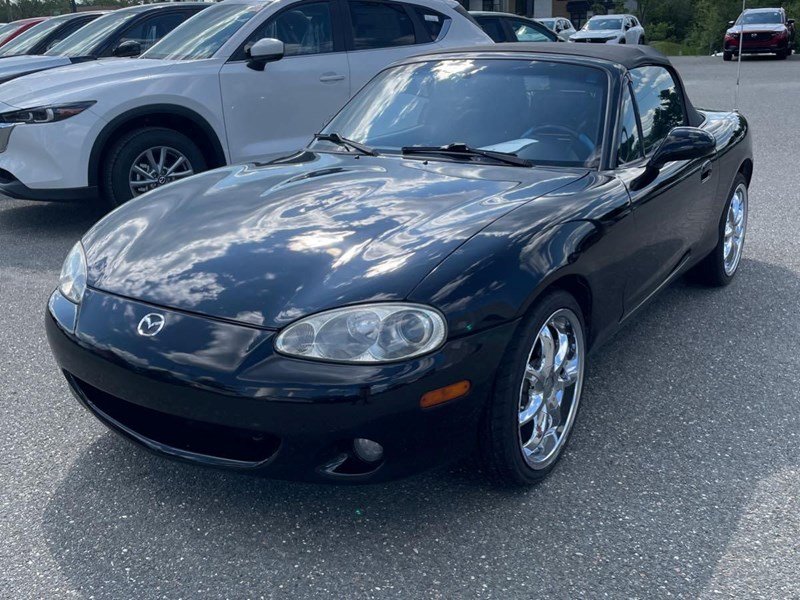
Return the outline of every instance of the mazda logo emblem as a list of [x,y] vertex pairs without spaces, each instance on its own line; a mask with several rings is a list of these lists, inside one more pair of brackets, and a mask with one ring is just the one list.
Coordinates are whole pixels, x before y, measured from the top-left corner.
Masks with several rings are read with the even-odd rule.
[[142,318],[139,322],[137,329],[138,334],[147,337],[152,337],[158,334],[163,328],[165,324],[165,320],[164,316],[156,313],[149,313]]
[[759,35],[757,33],[753,33],[752,35],[751,33],[751,38],[755,38]]

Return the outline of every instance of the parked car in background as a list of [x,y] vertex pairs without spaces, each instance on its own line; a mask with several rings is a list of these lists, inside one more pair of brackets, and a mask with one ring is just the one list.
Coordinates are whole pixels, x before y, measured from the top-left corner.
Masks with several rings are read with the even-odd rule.
[[778,59],[784,59],[791,56],[795,41],[796,32],[794,19],[787,18],[784,8],[746,9],[736,21],[729,22],[729,28],[725,35],[724,42],[723,59],[728,62],[739,53],[740,43],[742,48],[742,54],[754,54],[775,53]]
[[489,38],[455,0],[371,1],[230,0],[213,5],[189,20],[138,59],[88,62],[30,76],[0,85],[0,118],[15,130],[0,130],[0,146],[7,146],[0,156],[0,191],[13,197],[48,200],[102,197],[113,207],[168,182],[225,164],[264,159],[298,149],[361,87],[390,62],[427,50],[489,42]]
[[119,9],[104,15],[91,22],[51,48],[42,55],[8,57],[0,61],[0,83],[25,75],[72,64],[112,57],[132,57],[149,48],[172,30],[199,11],[209,7],[210,3],[194,2],[177,2],[173,3],[148,4]]
[[35,17],[33,18],[22,19],[8,23],[0,27],[0,47],[9,42],[32,27],[47,19],[47,17]]
[[574,42],[591,43],[636,44],[646,44],[645,30],[636,17],[629,15],[606,15],[600,16],[596,15],[590,18],[580,30],[571,36],[570,41]]
[[571,36],[576,32],[575,28],[570,20],[562,17],[556,17],[554,18],[538,18],[536,20],[553,31],[564,41],[569,41]]
[[411,57],[383,71],[358,93],[306,150],[272,163],[226,167],[181,181],[126,204],[95,225],[69,252],[45,319],[48,340],[60,370],[77,399],[109,429],[162,456],[273,477],[335,483],[366,483],[401,477],[471,453],[500,484],[522,486],[543,481],[562,455],[578,416],[589,355],[655,295],[691,268],[707,286],[725,286],[736,276],[745,240],[753,154],[748,122],[738,112],[697,112],[672,64],[652,48],[513,43]]
[[537,21],[513,14],[487,11],[471,11],[470,14],[493,41],[498,42],[546,42],[559,41],[559,37],[552,31]]
[[43,54],[52,47],[71,35],[87,24],[105,13],[98,11],[96,12],[89,12],[71,13],[52,17],[32,27],[9,42],[0,47],[0,58],[21,55],[38,55]]

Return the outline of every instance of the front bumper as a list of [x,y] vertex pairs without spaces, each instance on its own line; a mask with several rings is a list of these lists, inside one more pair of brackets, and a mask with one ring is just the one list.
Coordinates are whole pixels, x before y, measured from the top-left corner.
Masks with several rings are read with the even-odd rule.
[[[52,296],[45,322],[50,346],[76,397],[99,419],[117,433],[159,454],[200,464],[237,469],[274,478],[324,482],[375,482],[406,476],[464,455],[473,447],[485,401],[491,392],[494,376],[516,323],[508,323],[448,343],[436,353],[401,363],[377,366],[332,364],[288,358],[273,352],[273,332],[163,309],[89,289],[78,311],[56,291]],[[420,409],[420,399],[426,392],[466,379],[472,384],[468,395],[430,409]],[[359,459],[351,447],[355,438],[373,439],[384,447],[384,459],[372,464]],[[151,311],[164,314],[167,324],[158,336],[146,339],[135,332],[140,319]]]
[[[784,41],[779,43],[765,42],[767,43],[761,42],[749,43],[745,41],[742,46],[742,54],[763,54],[784,52],[790,47],[788,43]],[[739,43],[725,43],[724,51],[738,54],[739,50]]]
[[97,197],[97,189],[89,182],[89,162],[92,145],[104,122],[88,109],[77,115],[59,122],[42,124],[21,124],[9,126],[5,140],[0,151],[0,193],[14,198],[36,200],[82,200]]

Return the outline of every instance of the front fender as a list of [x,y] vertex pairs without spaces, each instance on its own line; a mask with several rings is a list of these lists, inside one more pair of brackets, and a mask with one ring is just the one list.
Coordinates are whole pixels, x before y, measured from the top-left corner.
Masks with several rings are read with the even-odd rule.
[[456,337],[491,327],[517,318],[525,314],[538,295],[554,281],[575,271],[571,268],[585,250],[599,234],[598,226],[589,221],[572,221],[545,229],[498,237],[495,231],[489,230],[478,234],[434,270],[409,296],[411,301],[433,304],[446,315],[450,337]]

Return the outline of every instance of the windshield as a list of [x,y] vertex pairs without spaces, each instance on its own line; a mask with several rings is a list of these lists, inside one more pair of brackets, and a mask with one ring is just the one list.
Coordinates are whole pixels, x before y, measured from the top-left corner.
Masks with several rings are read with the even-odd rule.
[[0,26],[0,42],[7,37],[12,33],[18,29],[20,25],[16,23],[8,23]]
[[211,58],[226,41],[263,8],[266,4],[226,4],[222,3],[211,7],[192,17],[142,55],[141,58],[148,59],[191,60]]
[[[540,165],[593,166],[597,164],[601,148],[608,82],[606,74],[601,69],[565,63],[509,59],[495,60],[451,59],[397,66],[384,71],[357,94],[325,128],[323,133],[334,133],[368,146],[382,153],[400,153],[405,146],[443,146],[456,143],[491,151],[511,153]],[[334,151],[343,151],[341,147],[325,141],[317,141],[313,148]]]
[[539,22],[548,28],[552,30],[554,29],[555,25],[555,20],[553,19],[537,19]]
[[597,18],[599,19],[591,18],[586,24],[583,29],[588,31],[609,30],[619,30],[623,28],[623,19],[619,18]]
[[73,17],[69,14],[68,16],[56,17],[51,18],[36,25],[24,32],[0,48],[0,56],[11,56],[27,54],[36,47],[39,43]]
[[139,14],[135,11],[116,11],[100,17],[79,30],[51,48],[44,54],[50,56],[80,57],[93,55],[98,46],[106,42],[109,35],[122,25],[132,20]]
[[746,13],[742,14],[736,24],[781,24],[783,21],[782,16],[780,11],[759,11],[761,12]]

